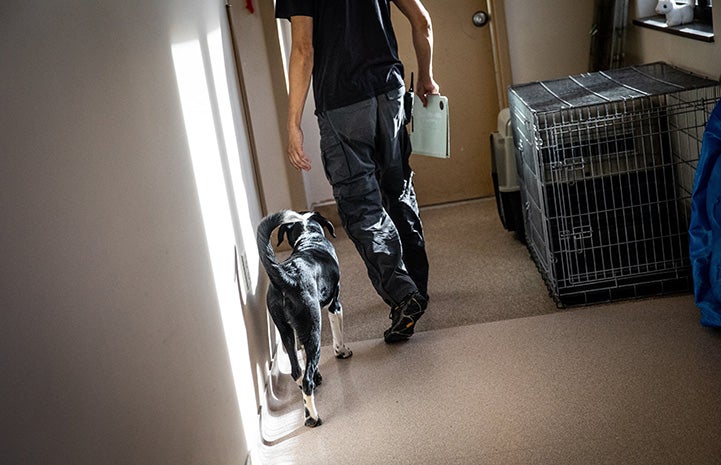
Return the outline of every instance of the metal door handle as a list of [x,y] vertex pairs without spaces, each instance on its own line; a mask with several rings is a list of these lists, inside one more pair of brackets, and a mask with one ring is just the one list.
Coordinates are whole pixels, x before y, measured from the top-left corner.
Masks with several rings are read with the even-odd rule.
[[490,20],[490,16],[487,12],[483,11],[477,11],[477,12],[473,14],[472,19],[474,26],[478,27],[482,27],[486,25]]

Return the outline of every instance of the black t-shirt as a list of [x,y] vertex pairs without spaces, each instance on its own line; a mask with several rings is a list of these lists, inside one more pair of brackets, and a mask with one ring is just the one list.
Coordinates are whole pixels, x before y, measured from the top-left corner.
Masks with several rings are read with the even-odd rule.
[[313,20],[313,42],[314,52],[313,85],[317,112],[333,109],[352,104],[403,86],[403,67],[398,56],[397,43],[391,22],[389,0],[277,0],[275,13],[277,18],[289,19],[293,16],[311,16]]

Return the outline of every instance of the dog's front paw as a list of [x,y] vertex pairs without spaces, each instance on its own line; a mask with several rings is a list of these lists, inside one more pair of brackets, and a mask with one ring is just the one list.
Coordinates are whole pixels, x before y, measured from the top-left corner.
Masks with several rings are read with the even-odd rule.
[[351,357],[353,353],[352,352],[348,347],[344,345],[345,346],[339,347],[335,347],[334,349],[335,353],[335,357],[339,359],[346,359]]

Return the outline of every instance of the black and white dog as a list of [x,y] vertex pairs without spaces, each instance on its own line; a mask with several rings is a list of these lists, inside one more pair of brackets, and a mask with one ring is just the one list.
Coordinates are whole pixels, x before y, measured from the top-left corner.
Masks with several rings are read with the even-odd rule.
[[[350,357],[353,353],[343,342],[343,320],[342,309],[339,299],[339,266],[334,247],[324,235],[324,226],[334,238],[336,233],[331,222],[316,212],[298,213],[287,209],[264,217],[257,229],[257,244],[261,261],[266,269],[270,281],[267,297],[268,310],[278,330],[291,364],[291,375],[302,389],[305,412],[305,426],[315,427],[321,424],[314,402],[314,388],[323,381],[318,370],[321,339],[321,308],[328,306],[335,356],[342,359]],[[290,256],[280,264],[270,242],[271,233],[278,227],[278,246],[282,243],[285,235],[292,249]],[[304,373],[299,364],[296,345],[296,339],[305,351],[306,363]]]

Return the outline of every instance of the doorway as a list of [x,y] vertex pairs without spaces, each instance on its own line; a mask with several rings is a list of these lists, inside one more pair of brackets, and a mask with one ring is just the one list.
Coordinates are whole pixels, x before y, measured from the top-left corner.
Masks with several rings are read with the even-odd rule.
[[[434,78],[439,84],[441,93],[449,98],[451,155],[449,159],[437,159],[414,154],[410,162],[415,172],[414,182],[419,203],[423,206],[467,200],[494,195],[491,170],[490,134],[495,131],[503,93],[510,77],[497,81],[499,67],[494,64],[494,50],[497,56],[505,41],[505,25],[500,2],[481,0],[457,0],[451,9],[444,0],[423,0],[424,5],[432,18],[434,34]],[[410,25],[398,10],[394,8],[393,17],[401,60],[404,62],[407,86],[412,72],[417,76],[417,65],[412,43]],[[478,26],[474,24],[473,17],[478,12],[489,14],[488,23]],[[507,49],[501,56],[507,56]]]

